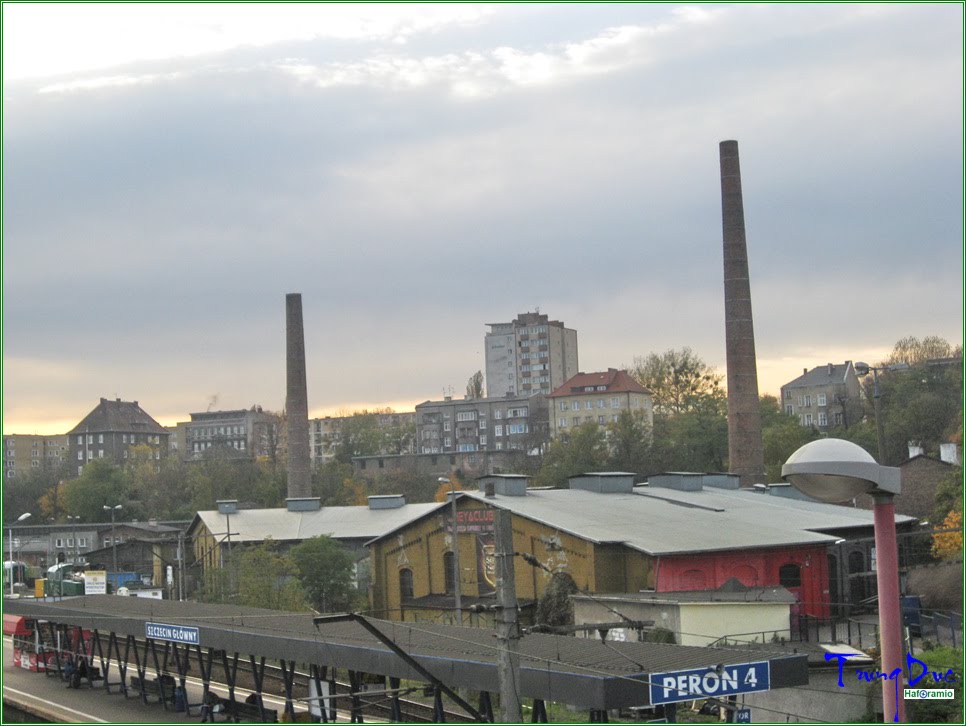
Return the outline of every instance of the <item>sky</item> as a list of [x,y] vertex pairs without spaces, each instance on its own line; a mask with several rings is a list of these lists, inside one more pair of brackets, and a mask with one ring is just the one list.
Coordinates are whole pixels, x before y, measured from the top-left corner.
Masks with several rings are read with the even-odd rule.
[[3,433],[65,433],[106,397],[134,401],[167,426],[198,411],[285,406],[285,293],[302,293],[310,417],[385,405],[401,410],[465,390],[467,378],[483,367],[486,326],[536,309],[578,331],[580,371],[628,366],[636,357],[687,346],[723,373],[725,364],[719,141],[739,142],[760,392],[773,394],[807,368],[847,360],[881,361],[900,337],[936,335],[963,342],[963,8],[961,4],[787,4],[115,5],[3,3]]

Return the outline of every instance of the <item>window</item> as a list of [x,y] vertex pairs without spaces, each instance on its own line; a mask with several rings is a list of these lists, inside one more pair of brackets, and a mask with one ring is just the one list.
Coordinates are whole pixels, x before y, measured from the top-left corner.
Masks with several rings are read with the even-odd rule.
[[63,548],[64,546],[63,539],[61,538],[56,538],[55,541],[55,547],[58,548]]
[[584,403],[584,408],[588,410],[592,409],[593,407],[593,401],[591,400],[586,400]]
[[80,450],[77,453],[77,459],[79,460],[83,460],[84,456],[84,452]]
[[603,399],[598,399],[597,403],[597,407],[603,409],[601,408],[605,408],[605,400]]
[[400,597],[402,602],[403,601],[411,600],[414,595],[413,584],[413,574],[411,569],[402,569],[399,573]]
[[70,548],[74,547],[74,539],[72,538],[68,538],[67,541],[67,547]]
[[77,443],[78,445],[82,445],[83,443],[83,437],[82,435],[78,435],[77,438]]
[[558,419],[558,428],[566,428],[567,426],[567,419],[566,417],[562,417]]
[[818,426],[828,426],[827,414],[824,412],[819,412],[817,416]]
[[495,425],[494,430],[494,435],[498,437],[504,436],[503,435],[503,426],[501,425]]
[[803,396],[803,406],[805,407],[809,407],[812,405],[812,401],[811,396],[810,394],[807,394]]
[[485,418],[481,418],[480,420],[479,418],[479,429],[484,430],[487,428],[487,423]]
[[522,434],[527,433],[527,424],[512,424],[508,425],[507,429],[509,434]]
[[87,458],[88,460],[92,460],[94,458],[94,454],[93,450],[88,450],[87,453]]
[[605,416],[599,414],[598,419],[598,424],[600,425],[604,425],[605,423]]
[[813,422],[813,418],[812,414],[808,413],[803,415],[803,425],[807,426],[811,426]]
[[558,406],[558,410],[561,411],[566,411],[567,409],[567,403],[564,401],[559,401]]
[[98,458],[104,458],[104,451],[103,449],[99,449],[98,452]]
[[93,444],[94,439],[93,435],[89,434],[87,437],[87,443],[89,444]]
[[618,397],[613,397],[611,400],[611,408],[620,408],[620,398]]
[[103,444],[104,442],[104,436],[101,432],[101,434],[98,434],[98,442],[99,444]]
[[451,551],[446,551],[443,555],[444,589],[445,593],[449,594],[455,592],[455,554]]
[[[128,458],[128,453],[129,453],[127,449],[126,448],[123,452],[123,458],[126,459]],[[197,447],[197,444],[196,445]]]
[[579,401],[573,401],[572,406],[572,410],[576,411],[580,409],[580,405]]
[[447,421],[446,420],[443,424],[443,429],[446,433],[447,432],[451,430],[451,422]]
[[779,567],[779,578],[781,587],[801,587],[801,571],[799,565],[792,563],[788,563]]
[[827,406],[827,397],[824,393],[822,394],[817,394],[817,406]]
[[127,434],[122,434],[122,443],[126,444],[127,442]]
[[605,391],[606,389],[606,385],[598,385],[596,388],[597,391]]
[[502,419],[503,415],[502,410],[497,408],[494,412],[494,418],[498,420]]
[[842,425],[843,421],[843,416],[841,412],[838,412],[834,413],[834,421],[836,425]]
[[516,408],[508,409],[507,416],[509,418],[513,418],[524,417],[528,416],[528,408],[524,407]]
[[791,400],[792,398],[792,391],[790,390],[785,390],[784,395],[785,400]]
[[459,444],[457,448],[459,452],[473,452],[478,451],[478,445],[474,443],[466,443],[462,444]]
[[87,548],[88,546],[88,541],[86,537],[80,537],[82,538],[78,538],[78,546],[83,548]]
[[481,447],[485,447],[487,443],[487,439],[486,435],[481,435],[480,438],[480,445]]
[[452,442],[451,437],[446,437],[444,440],[444,446],[446,447],[450,447],[452,446]]
[[794,409],[793,405],[789,404],[785,406],[785,413],[788,415],[793,415],[794,411]]
[[476,420],[477,416],[477,411],[465,411],[463,412],[458,412],[456,415],[456,421],[469,421]]

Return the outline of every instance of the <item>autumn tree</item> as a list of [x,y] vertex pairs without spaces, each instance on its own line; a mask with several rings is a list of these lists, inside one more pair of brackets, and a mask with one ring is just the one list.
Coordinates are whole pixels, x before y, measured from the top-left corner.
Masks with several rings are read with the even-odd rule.
[[781,468],[790,455],[803,445],[818,438],[819,434],[816,428],[801,426],[797,418],[784,412],[775,396],[765,395],[760,398],[760,404],[765,467],[768,481],[777,482],[781,480]]
[[941,525],[941,530],[933,534],[932,554],[936,557],[942,559],[949,559],[955,557],[963,557],[962,509],[950,511]]
[[687,346],[679,350],[670,349],[661,354],[652,353],[644,357],[637,356],[628,372],[645,388],[651,392],[655,414],[679,414],[706,407],[706,399],[724,397],[721,386],[722,376],[715,371]]
[[607,425],[607,435],[608,455],[607,466],[610,470],[632,472],[641,475],[652,473],[652,429],[643,410],[632,411],[624,408],[616,421]]

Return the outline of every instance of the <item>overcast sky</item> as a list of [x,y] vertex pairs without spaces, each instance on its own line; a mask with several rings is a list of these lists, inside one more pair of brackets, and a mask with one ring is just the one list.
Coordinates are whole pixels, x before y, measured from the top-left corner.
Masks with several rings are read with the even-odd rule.
[[3,433],[63,433],[106,397],[134,400],[164,425],[208,408],[283,407],[285,392],[285,293],[303,296],[310,416],[388,404],[399,410],[464,389],[468,377],[482,367],[485,325],[537,308],[578,331],[581,371],[628,365],[638,355],[686,346],[723,371],[725,354],[718,143],[727,138],[739,141],[761,391],[772,393],[807,367],[846,360],[880,361],[900,337],[935,335],[962,342],[963,9],[960,4],[684,5],[152,5],[3,5]]

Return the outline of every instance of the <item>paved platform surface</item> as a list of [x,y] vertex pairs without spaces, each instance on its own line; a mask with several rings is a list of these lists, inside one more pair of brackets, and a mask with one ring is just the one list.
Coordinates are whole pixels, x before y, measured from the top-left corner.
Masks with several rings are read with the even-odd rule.
[[[14,667],[10,638],[3,638],[3,696],[4,702],[48,720],[63,723],[198,723],[201,719],[198,707],[192,708],[192,715],[165,709],[158,702],[143,704],[140,697],[126,697],[114,687],[108,694],[101,684],[93,688],[70,689],[59,678]],[[202,690],[200,680],[188,678],[189,703],[200,703]],[[282,713],[284,701],[266,697],[265,705]],[[227,691],[212,689],[221,696],[227,697]],[[111,669],[114,681],[118,678],[118,671]],[[249,692],[239,690],[242,698]]]

